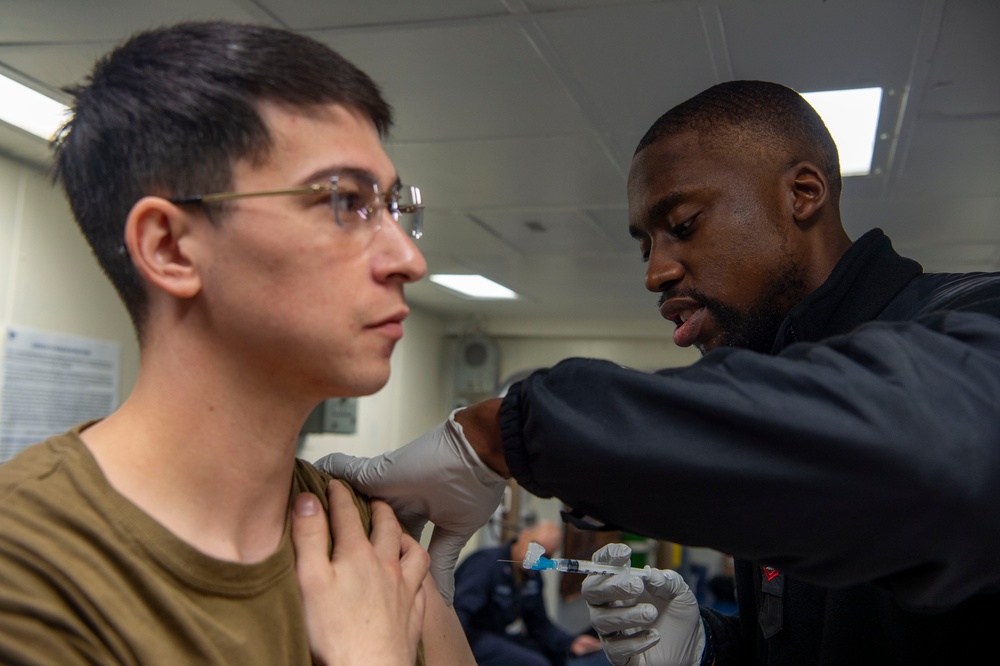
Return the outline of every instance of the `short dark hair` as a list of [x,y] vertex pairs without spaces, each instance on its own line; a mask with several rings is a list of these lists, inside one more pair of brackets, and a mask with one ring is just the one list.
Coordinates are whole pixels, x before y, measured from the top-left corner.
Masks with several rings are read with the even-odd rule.
[[270,152],[271,138],[259,111],[261,102],[275,102],[302,108],[323,104],[339,103],[366,114],[384,139],[392,125],[392,110],[371,78],[329,47],[305,35],[266,26],[223,22],[189,22],[138,33],[99,60],[83,84],[64,89],[74,97],[71,117],[54,139],[53,180],[63,186],[77,222],[102,267],[123,300],[141,341],[149,300],[142,281],[124,247],[124,226],[131,207],[145,195],[177,196],[225,191],[232,186],[232,164],[241,159],[264,160]]
[[781,145],[819,162],[818,166],[824,171],[831,189],[831,199],[836,205],[842,186],[838,149],[828,129],[816,111],[799,93],[783,85],[764,81],[743,80],[720,83],[685,101],[666,112],[650,127],[637,146],[635,155],[664,137],[688,131],[696,131],[704,138],[730,139],[737,136],[765,145]]

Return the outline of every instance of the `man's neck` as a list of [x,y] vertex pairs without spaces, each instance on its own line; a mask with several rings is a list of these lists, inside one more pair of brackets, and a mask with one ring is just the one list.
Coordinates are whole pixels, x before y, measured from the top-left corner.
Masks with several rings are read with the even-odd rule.
[[250,382],[226,379],[226,374],[194,363],[179,369],[175,363],[160,365],[153,359],[144,357],[136,388],[118,411],[82,433],[82,437],[115,489],[187,543],[209,555],[225,560],[253,562],[266,558],[278,548],[284,531],[298,432],[310,406],[279,400],[280,390],[256,391]]

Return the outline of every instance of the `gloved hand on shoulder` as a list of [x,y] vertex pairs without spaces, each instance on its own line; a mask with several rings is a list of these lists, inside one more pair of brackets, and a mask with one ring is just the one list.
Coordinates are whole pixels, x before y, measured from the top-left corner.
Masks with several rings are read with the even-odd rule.
[[454,567],[461,550],[476,531],[487,522],[499,504],[507,481],[481,461],[465,437],[452,412],[447,421],[399,449],[371,458],[356,457],[338,453],[326,456],[317,461],[315,466],[349,482],[356,489],[372,497],[384,500],[393,508],[401,525],[418,541],[428,520],[435,523],[428,549],[431,559],[431,574],[447,604],[452,606],[454,593]]
[[[646,566],[642,574],[588,575],[582,585],[582,594],[588,605],[592,625],[599,635],[607,658],[616,666],[699,666],[705,647],[706,637],[696,597],[676,571],[656,569]],[[598,550],[593,557],[593,561],[618,565],[630,563],[631,549],[624,544],[612,543]]]

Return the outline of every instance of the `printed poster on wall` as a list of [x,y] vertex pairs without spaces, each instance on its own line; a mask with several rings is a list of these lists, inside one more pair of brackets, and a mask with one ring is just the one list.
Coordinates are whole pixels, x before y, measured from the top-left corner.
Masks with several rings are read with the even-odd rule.
[[81,422],[106,416],[117,407],[121,345],[115,342],[41,331],[9,325],[3,328],[3,354],[0,366],[0,463],[7,460],[29,445],[66,431]]

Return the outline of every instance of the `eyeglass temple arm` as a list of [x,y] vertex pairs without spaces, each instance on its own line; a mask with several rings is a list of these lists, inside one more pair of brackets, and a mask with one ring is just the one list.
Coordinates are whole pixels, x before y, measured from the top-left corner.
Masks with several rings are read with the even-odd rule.
[[[168,199],[172,204],[179,205],[201,203],[208,203],[245,198],[267,196],[300,194],[336,191],[336,184],[315,184],[308,187],[270,190],[245,193],[222,193],[203,195],[193,195]],[[397,206],[399,211],[405,213],[413,213],[424,207],[420,190],[417,186],[408,186],[414,199],[414,203],[404,206]],[[383,195],[386,206],[390,204],[391,193]]]
[[197,203],[207,203],[244,198],[267,196],[301,194],[320,192],[330,192],[336,189],[334,185],[324,184],[315,184],[307,187],[261,191],[246,193],[222,193],[203,195],[194,195],[167,199],[172,203],[178,205]]

